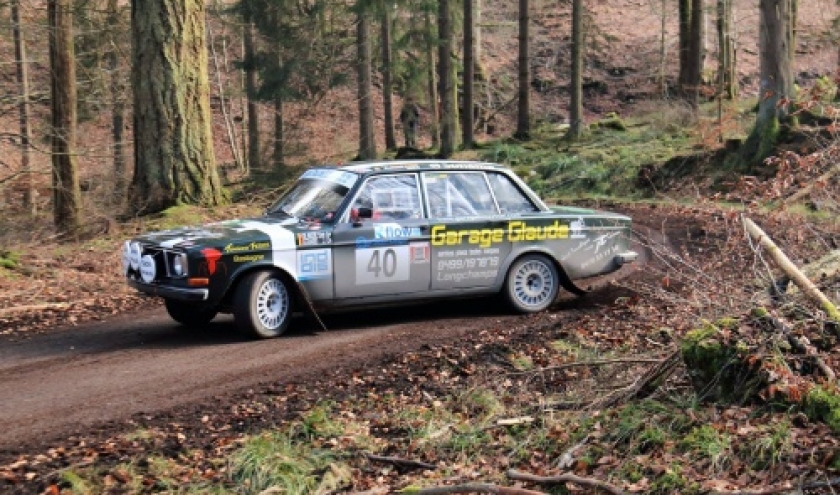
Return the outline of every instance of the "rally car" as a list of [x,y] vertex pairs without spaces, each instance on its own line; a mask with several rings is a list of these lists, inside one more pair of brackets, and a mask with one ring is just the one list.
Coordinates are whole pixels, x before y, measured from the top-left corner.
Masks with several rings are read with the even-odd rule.
[[561,288],[580,293],[573,280],[613,272],[637,257],[630,248],[632,219],[620,214],[570,207],[549,207],[509,168],[492,163],[423,160],[366,162],[347,166],[325,166],[308,169],[262,216],[149,233],[124,242],[123,268],[128,284],[146,294],[161,297],[170,316],[185,326],[202,328],[220,312],[232,313],[238,327],[260,338],[278,337],[289,325],[293,312],[411,301],[434,298],[500,293],[517,312],[541,312],[554,302]]

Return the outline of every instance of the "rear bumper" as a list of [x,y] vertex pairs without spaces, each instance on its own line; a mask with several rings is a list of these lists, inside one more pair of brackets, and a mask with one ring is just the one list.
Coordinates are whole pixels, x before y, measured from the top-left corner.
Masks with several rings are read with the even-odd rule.
[[209,290],[205,288],[185,288],[166,286],[154,284],[147,284],[127,277],[128,285],[145,294],[169,299],[185,301],[207,301],[209,294]]

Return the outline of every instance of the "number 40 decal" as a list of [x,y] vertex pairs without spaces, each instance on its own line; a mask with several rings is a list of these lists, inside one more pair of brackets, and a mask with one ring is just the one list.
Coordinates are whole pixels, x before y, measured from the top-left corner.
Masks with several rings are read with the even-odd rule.
[[385,277],[389,278],[394,277],[397,269],[397,255],[393,248],[389,248],[384,250],[374,249],[367,266],[367,271],[374,274],[374,277],[379,278],[381,273]]
[[356,254],[356,284],[364,284],[385,283],[410,280],[410,249],[408,245],[403,246],[393,246],[377,248],[357,249]]

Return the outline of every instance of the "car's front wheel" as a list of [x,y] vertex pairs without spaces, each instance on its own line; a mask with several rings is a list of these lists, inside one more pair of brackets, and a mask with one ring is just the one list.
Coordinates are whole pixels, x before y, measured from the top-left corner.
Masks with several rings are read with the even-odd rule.
[[288,326],[292,313],[290,293],[285,282],[277,274],[266,271],[261,271],[248,274],[238,287],[234,295],[234,304],[233,311],[235,322],[241,330],[261,338],[272,338],[281,335]]
[[559,278],[557,269],[553,262],[545,256],[533,254],[524,256],[516,260],[509,269],[504,290],[507,300],[516,311],[526,313],[542,311],[552,304],[556,298],[559,290]]
[[214,319],[218,312],[217,307],[199,303],[191,303],[170,299],[165,299],[165,306],[168,313],[172,319],[190,329],[194,329],[202,327]]

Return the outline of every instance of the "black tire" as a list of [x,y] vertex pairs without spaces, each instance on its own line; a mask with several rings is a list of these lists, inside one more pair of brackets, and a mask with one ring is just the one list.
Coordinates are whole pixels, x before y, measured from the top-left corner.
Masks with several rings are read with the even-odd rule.
[[510,266],[503,291],[508,302],[515,311],[522,313],[531,313],[541,311],[547,308],[556,300],[559,290],[560,283],[557,269],[554,263],[546,256],[535,254],[529,254],[518,259]]
[[192,303],[169,299],[165,299],[165,306],[168,313],[172,319],[190,329],[195,329],[203,327],[215,318],[218,312],[216,307],[200,303]]
[[284,280],[274,273],[266,271],[261,271],[248,274],[238,286],[234,295],[234,301],[233,312],[235,321],[239,329],[256,337],[265,339],[278,337],[285,331],[292,317],[291,294]]

